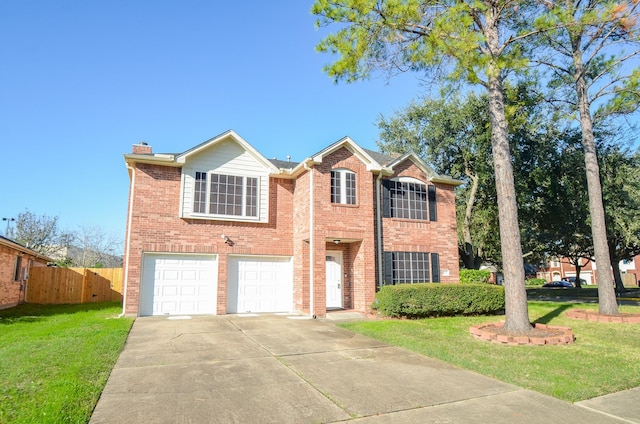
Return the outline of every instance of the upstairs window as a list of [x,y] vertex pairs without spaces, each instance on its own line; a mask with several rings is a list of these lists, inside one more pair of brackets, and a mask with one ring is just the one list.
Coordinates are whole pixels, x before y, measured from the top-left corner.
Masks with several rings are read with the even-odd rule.
[[437,221],[436,188],[434,185],[426,185],[421,182],[393,180],[383,180],[383,211],[384,217],[390,217],[406,219]]
[[196,172],[195,177],[193,213],[253,218],[258,216],[258,178],[250,177],[200,172]]
[[354,172],[344,169],[338,169],[331,171],[331,202],[337,204],[343,204],[356,205],[356,175]]

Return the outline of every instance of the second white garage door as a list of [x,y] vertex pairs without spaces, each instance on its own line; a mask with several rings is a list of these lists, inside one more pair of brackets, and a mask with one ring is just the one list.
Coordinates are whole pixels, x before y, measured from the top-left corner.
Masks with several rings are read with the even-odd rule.
[[233,313],[291,312],[293,303],[293,270],[291,258],[287,257],[233,257],[229,257],[227,304],[227,312]]

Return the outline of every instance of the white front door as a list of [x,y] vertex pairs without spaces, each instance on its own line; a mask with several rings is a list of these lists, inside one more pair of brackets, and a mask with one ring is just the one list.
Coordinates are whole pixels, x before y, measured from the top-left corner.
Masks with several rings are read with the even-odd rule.
[[327,251],[326,256],[326,308],[343,308],[342,282],[342,252],[336,251]]

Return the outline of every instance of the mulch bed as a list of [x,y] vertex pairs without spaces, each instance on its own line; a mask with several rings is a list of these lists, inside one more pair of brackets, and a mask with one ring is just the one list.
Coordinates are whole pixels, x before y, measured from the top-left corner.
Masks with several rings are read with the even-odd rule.
[[499,344],[514,345],[535,345],[539,346],[546,345],[554,345],[569,344],[573,342],[575,337],[570,327],[550,326],[538,323],[533,324],[533,329],[526,334],[509,331],[503,329],[504,322],[490,323],[480,324],[470,327],[469,332],[477,339],[488,341]]
[[607,315],[601,314],[597,311],[578,309],[572,309],[566,312],[566,316],[569,318],[595,322],[618,323],[640,323],[640,314],[624,313],[620,313],[613,315]]

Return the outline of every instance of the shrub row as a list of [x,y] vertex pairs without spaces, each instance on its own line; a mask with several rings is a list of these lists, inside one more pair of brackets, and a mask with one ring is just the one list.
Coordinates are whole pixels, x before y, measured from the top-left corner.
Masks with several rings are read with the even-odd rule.
[[460,283],[467,284],[477,284],[488,283],[491,275],[489,270],[462,269],[460,269]]
[[417,318],[444,316],[489,314],[503,310],[505,305],[504,298],[504,290],[502,286],[483,284],[453,284],[422,283],[418,284],[405,284],[383,287],[376,295],[376,300],[371,308],[378,310],[383,316]]
[[546,283],[546,280],[542,278],[533,278],[526,280],[526,285],[529,286],[541,286]]

